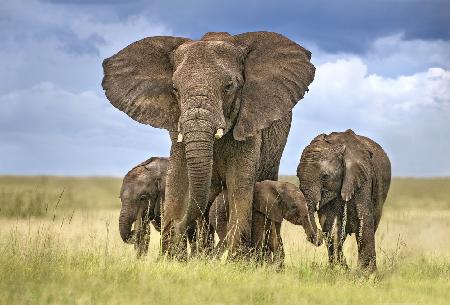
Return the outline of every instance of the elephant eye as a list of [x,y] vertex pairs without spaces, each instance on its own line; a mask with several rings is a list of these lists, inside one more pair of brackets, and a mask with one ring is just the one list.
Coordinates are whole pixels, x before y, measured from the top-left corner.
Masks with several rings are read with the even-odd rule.
[[141,201],[145,201],[149,199],[148,198],[147,194],[143,194],[139,196],[139,200]]
[[176,85],[172,83],[172,92],[177,98],[178,96],[178,90],[176,86],[174,86]]
[[234,87],[234,84],[231,80],[224,88],[224,92],[226,93],[230,93],[232,91]]

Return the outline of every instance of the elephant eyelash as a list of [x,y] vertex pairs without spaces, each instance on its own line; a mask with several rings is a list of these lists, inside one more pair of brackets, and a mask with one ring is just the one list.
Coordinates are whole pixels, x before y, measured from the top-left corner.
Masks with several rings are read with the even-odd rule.
[[321,178],[322,180],[326,180],[329,179],[330,175],[326,173],[322,175]]
[[172,83],[172,85],[171,90],[173,94],[174,94],[177,98],[179,93],[177,88],[175,85],[175,84]]
[[229,82],[224,88],[224,92],[229,93],[231,92],[234,87],[234,83],[233,82]]

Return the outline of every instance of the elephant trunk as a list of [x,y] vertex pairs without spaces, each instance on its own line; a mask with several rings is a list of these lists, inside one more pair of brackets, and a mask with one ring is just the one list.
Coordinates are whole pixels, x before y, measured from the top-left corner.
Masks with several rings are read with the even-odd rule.
[[321,201],[322,200],[321,191],[320,179],[317,174],[317,170],[314,168],[303,163],[299,169],[297,174],[300,182],[300,188],[304,195],[307,203],[308,213],[309,218],[308,221],[311,225],[312,230],[316,233],[307,238],[308,240],[318,247],[322,242],[322,233],[317,227],[315,220],[315,212],[319,210]]
[[306,224],[304,225],[305,233],[306,231],[308,241],[315,245],[315,246],[319,246],[322,244],[323,240],[323,236],[322,232],[317,226],[314,215],[314,211],[310,209],[308,209],[308,213],[306,219]]
[[323,235],[320,229],[318,229],[315,219],[315,212],[320,208],[321,194],[320,189],[313,187],[305,195],[308,207],[308,222],[311,226],[312,230],[311,235],[308,235],[308,241],[309,241],[316,246],[320,246],[323,241]]
[[186,231],[204,212],[208,203],[212,172],[213,158],[213,145],[215,128],[212,123],[205,119],[188,120],[182,127],[184,140],[189,186],[189,199],[184,216],[181,221],[176,225],[176,232],[183,235]]
[[302,225],[304,229],[307,236],[307,240],[316,246],[320,246],[323,241],[323,235],[320,229],[318,229],[315,219],[315,212],[313,208],[311,208],[303,194],[299,192],[295,200],[299,203],[299,212],[301,212],[296,215],[299,215],[299,221],[293,223]]
[[[300,185],[298,186],[303,193],[308,204],[308,208],[314,213],[315,211],[319,210],[321,201],[321,180],[317,168],[306,160],[301,160],[299,166],[297,170],[297,177],[298,175]],[[305,157],[302,154],[302,159]]]
[[119,229],[120,235],[123,241],[127,243],[133,243],[133,235],[131,229],[132,225],[136,219],[137,209],[138,208],[126,203],[122,207],[120,212],[119,221]]

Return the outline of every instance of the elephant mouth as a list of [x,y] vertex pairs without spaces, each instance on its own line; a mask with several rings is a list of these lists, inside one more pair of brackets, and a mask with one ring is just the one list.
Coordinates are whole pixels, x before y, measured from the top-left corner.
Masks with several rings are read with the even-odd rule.
[[137,241],[137,235],[138,235],[136,230],[132,230],[129,237],[125,242],[128,244],[135,244]]
[[[321,207],[327,204],[331,201],[336,198],[338,194],[334,191],[322,190],[321,195],[321,199],[319,203],[319,207]],[[319,210],[318,208],[317,210]]]
[[144,224],[154,219],[150,218],[148,213],[148,209],[143,208],[139,209],[137,217],[133,224],[133,228],[130,233],[129,237],[125,240],[125,243],[130,244],[134,244],[138,243],[139,236],[142,235],[145,226],[146,225]]

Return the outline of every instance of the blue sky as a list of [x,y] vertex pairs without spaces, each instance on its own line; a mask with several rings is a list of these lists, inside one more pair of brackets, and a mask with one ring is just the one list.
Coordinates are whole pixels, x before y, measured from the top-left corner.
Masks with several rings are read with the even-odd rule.
[[148,36],[171,35],[199,38],[206,31],[227,31],[233,34],[262,30],[280,32],[312,51],[312,60],[316,67],[316,77],[307,95],[295,108],[292,128],[281,166],[281,174],[294,174],[302,150],[316,134],[350,128],[379,142],[390,156],[395,176],[449,176],[450,169],[450,1],[393,0],[387,1],[254,1],[99,1],[37,1],[8,0],[0,2],[0,137],[0,174],[115,175],[123,175],[129,168],[150,156],[169,155],[168,135],[165,131],[139,124],[111,106],[101,90],[102,69],[100,62],[134,41]]

